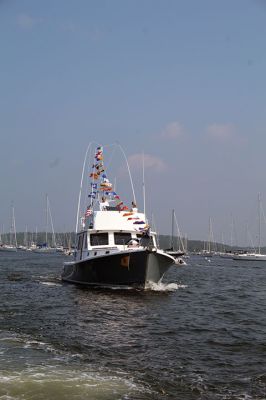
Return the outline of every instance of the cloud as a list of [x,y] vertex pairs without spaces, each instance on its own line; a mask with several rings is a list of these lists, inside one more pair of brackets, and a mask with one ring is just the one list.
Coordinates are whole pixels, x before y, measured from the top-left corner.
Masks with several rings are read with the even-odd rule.
[[183,136],[185,132],[183,126],[178,121],[174,121],[174,122],[169,123],[163,130],[160,135],[164,138],[175,140]]
[[22,13],[17,16],[17,25],[21,28],[25,30],[29,30],[33,28],[33,26],[40,22],[42,20],[35,18],[34,18],[29,15],[25,13]]
[[[158,157],[153,156],[149,154],[144,154],[144,170],[145,169],[151,168],[159,172],[166,171],[167,167],[163,160]],[[131,168],[138,169],[142,169],[143,165],[143,153],[138,153],[140,154],[134,154],[130,156],[129,155],[128,161]]]
[[210,125],[209,125],[206,130],[208,137],[215,139],[219,141],[227,142],[230,141],[237,139],[237,135],[236,128],[233,124],[219,124],[215,123]]

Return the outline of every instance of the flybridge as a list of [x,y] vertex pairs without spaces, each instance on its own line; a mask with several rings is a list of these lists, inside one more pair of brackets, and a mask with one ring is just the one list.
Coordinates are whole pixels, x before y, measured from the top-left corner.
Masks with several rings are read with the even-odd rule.
[[146,221],[145,213],[139,213],[134,201],[132,202],[132,206],[130,209],[121,200],[119,195],[114,190],[113,185],[108,178],[104,164],[103,147],[100,146],[96,148],[92,170],[89,175],[89,189],[90,191],[88,195],[89,201],[84,217],[82,217],[82,228],[92,228],[98,230],[106,229],[135,231],[140,232],[145,232],[149,230],[149,226]]
[[138,232],[145,228],[147,231],[148,226],[145,222],[145,216],[143,213],[139,213],[131,212],[127,213],[116,211],[95,211],[92,217],[93,221],[93,229],[98,230],[119,230],[134,231]]

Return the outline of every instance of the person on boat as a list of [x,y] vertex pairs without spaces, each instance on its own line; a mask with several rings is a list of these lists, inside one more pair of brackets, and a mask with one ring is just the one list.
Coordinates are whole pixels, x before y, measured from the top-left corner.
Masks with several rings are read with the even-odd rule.
[[138,210],[138,209],[136,204],[133,200],[131,204],[132,205],[131,210],[133,212],[137,212]]
[[128,243],[128,247],[138,247],[139,245],[139,239],[135,238],[132,238]]
[[103,196],[101,199],[100,205],[100,209],[101,211],[106,210],[106,207],[109,206],[109,202],[107,201],[106,197]]

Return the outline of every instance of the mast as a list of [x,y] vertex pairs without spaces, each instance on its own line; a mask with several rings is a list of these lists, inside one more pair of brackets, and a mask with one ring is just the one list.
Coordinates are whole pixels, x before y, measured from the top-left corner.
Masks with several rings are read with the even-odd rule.
[[46,232],[45,239],[46,247],[48,247],[48,196],[46,193]]
[[51,225],[52,229],[52,235],[53,243],[54,247],[56,247],[56,243],[55,234],[53,221],[51,211],[49,200],[47,195],[47,202],[48,210],[50,218]]
[[[177,229],[177,233],[179,238],[179,241],[181,245],[182,251],[185,252],[185,249],[184,244],[182,238],[181,232],[179,226],[176,215],[174,209],[173,212],[173,217],[174,217]],[[180,249],[180,244],[179,246],[179,251]]]
[[208,246],[208,251],[210,254],[211,250],[211,217],[209,217],[209,231]]
[[145,217],[146,215],[146,210],[145,212],[146,205],[146,201],[145,186],[144,168],[144,151],[143,153],[143,169],[142,167],[143,171],[143,210]]
[[28,228],[26,224],[26,229],[24,233],[24,246],[27,247],[28,247]]
[[[17,243],[16,230],[15,219],[14,206],[12,202],[12,209],[11,213],[12,213],[11,219],[11,223],[10,238],[10,245],[13,246],[17,247]],[[14,244],[13,241],[13,237],[14,239]]]
[[171,250],[174,250],[174,218],[175,214],[174,213],[174,208],[172,211],[172,226],[171,230],[172,228],[171,235],[171,241],[170,246]]
[[18,244],[17,246],[17,242],[16,227],[15,218],[14,205],[12,209],[13,225],[14,236],[15,242],[15,246],[17,249]]
[[258,193],[258,252],[260,255],[261,247],[261,195],[262,194]]

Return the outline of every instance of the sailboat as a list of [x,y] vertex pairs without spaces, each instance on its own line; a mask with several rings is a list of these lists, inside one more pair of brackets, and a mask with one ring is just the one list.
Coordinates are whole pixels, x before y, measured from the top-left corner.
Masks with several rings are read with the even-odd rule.
[[[185,253],[184,245],[183,245],[179,229],[176,219],[175,211],[173,208],[172,213],[172,230],[171,234],[170,247],[167,249],[165,249],[166,253],[174,257],[178,260],[180,264],[185,262],[181,259],[182,255],[183,257]],[[174,246],[174,222],[176,222],[179,236],[180,240],[183,250],[180,249],[180,247],[179,245],[179,249],[175,249]]]
[[[53,223],[48,195],[46,195],[46,224],[45,241],[42,245],[38,246],[34,249],[33,248],[33,252],[38,253],[54,253],[56,252],[56,248],[55,235]],[[49,246],[48,241],[48,226],[49,216],[50,218],[51,225],[52,229],[52,232],[53,246]]]
[[261,195],[259,192],[258,197],[258,251],[256,252],[247,252],[236,254],[234,255],[233,259],[236,260],[256,261],[266,261],[266,254],[261,254]]
[[18,248],[18,250],[23,251],[27,251],[28,249],[28,228],[27,225],[24,233],[23,245],[19,245]]
[[[201,255],[205,257],[211,257],[215,254],[215,250],[214,252],[211,247],[212,247],[211,244],[214,243],[213,233],[212,222],[211,218],[209,216],[209,232],[207,244],[205,241],[204,244],[204,248],[200,254]],[[206,248],[205,246],[206,243]]]
[[9,244],[2,244],[0,247],[0,251],[16,252],[17,250],[18,245],[17,244],[16,225],[15,220],[15,214],[14,207],[12,204],[11,221],[11,227],[9,237]]
[[125,204],[117,193],[108,177],[104,162],[103,146],[99,145],[95,149],[93,165],[90,176],[91,180],[88,185],[91,190],[87,207],[80,214],[80,201],[88,152],[91,147],[90,143],[86,152],[82,172],[76,224],[76,249],[73,261],[64,263],[61,279],[66,282],[101,287],[121,287],[143,289],[147,289],[160,282],[168,269],[175,264],[175,258],[158,247],[157,236],[149,224],[145,212],[138,211],[130,169],[124,151],[120,148],[125,158],[132,187],[133,201],[130,207]]

